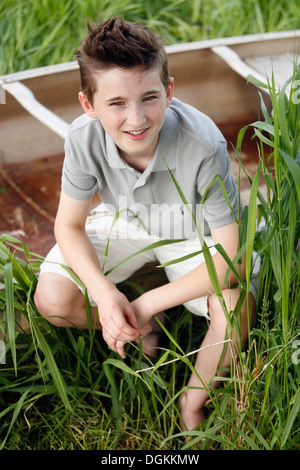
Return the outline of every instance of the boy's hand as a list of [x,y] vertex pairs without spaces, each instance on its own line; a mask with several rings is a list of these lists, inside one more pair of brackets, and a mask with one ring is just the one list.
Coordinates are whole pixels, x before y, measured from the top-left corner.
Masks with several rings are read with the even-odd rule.
[[130,304],[134,311],[135,315],[135,317],[140,328],[141,330],[151,319],[153,314],[148,312],[148,310],[146,304],[144,300],[145,299],[145,295],[141,295],[141,296],[137,298],[133,301]]
[[100,301],[98,303],[98,310],[99,320],[101,324],[103,337],[108,345],[123,358],[125,358],[124,344],[129,341],[133,341],[137,339],[139,335],[142,335],[132,307],[126,297],[115,287],[102,294]]

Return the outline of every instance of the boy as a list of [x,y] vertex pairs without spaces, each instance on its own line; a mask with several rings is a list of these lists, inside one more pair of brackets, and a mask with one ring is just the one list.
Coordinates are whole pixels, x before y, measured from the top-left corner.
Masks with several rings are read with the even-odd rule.
[[[95,314],[97,308],[96,327],[102,329],[103,338],[112,349],[125,358],[124,343],[143,337],[143,350],[151,345],[151,335],[146,335],[153,330],[153,318],[165,309],[182,304],[195,314],[206,316],[209,320],[209,328],[202,346],[222,342],[225,337],[227,322],[219,301],[215,295],[202,254],[165,268],[169,283],[145,293],[131,303],[116,287],[117,283],[127,278],[147,262],[155,260],[163,263],[200,250],[201,244],[194,230],[188,223],[188,215],[170,175],[172,171],[195,214],[201,198],[215,175],[220,175],[225,185],[229,200],[236,217],[239,212],[237,191],[230,172],[225,140],[211,120],[198,111],[173,97],[174,79],[169,76],[166,53],[159,39],[145,27],[119,19],[112,18],[94,28],[89,25],[89,33],[77,53],[80,70],[82,89],[78,96],[85,113],[72,124],[65,146],[65,158],[62,176],[62,191],[55,224],[55,234],[57,242],[43,263],[35,296],[35,301],[40,313],[57,326],[70,326],[87,327],[83,290],[61,265],[68,265],[77,275],[88,291]],[[228,265],[212,245],[220,242],[230,258],[236,256],[238,244],[238,225],[222,194],[219,183],[216,178],[205,197],[203,234],[211,251],[228,310],[233,310],[239,296],[239,288],[228,289],[224,279]],[[208,395],[198,378],[192,374],[189,385],[197,388],[186,391],[181,402],[181,413],[185,428],[192,429],[204,419],[203,407]],[[203,382],[208,384],[216,374],[223,346],[206,348],[198,354],[195,367]],[[250,309],[248,313],[245,301],[240,313],[241,333],[245,345],[247,339],[248,315],[251,323],[255,310],[255,292],[249,294]],[[94,192],[99,192],[102,201],[110,209],[105,217],[88,217]],[[154,241],[173,238],[174,243],[142,251]],[[228,347],[220,367],[228,367],[230,363],[230,352]],[[232,271],[228,278],[229,285],[235,285],[237,281]],[[138,251],[128,262],[121,262]],[[244,262],[240,268],[243,276]]]

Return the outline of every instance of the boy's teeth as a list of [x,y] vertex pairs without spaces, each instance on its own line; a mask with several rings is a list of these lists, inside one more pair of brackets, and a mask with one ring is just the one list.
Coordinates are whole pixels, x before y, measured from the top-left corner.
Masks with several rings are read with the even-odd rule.
[[144,132],[144,130],[139,130],[141,131],[129,131],[127,132],[133,135],[138,135]]

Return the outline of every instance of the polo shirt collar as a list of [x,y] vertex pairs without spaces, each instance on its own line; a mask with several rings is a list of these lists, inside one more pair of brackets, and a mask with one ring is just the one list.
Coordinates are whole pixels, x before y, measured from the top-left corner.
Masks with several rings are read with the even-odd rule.
[[119,169],[123,169],[127,168],[125,163],[121,158],[118,151],[117,147],[114,142],[112,138],[105,132],[106,144],[106,149],[107,149],[106,153],[106,157],[110,167],[112,168]]
[[[151,171],[165,171],[168,167],[172,170],[176,168],[176,160],[178,132],[178,123],[170,108],[167,108],[164,123],[160,132],[158,145],[151,163],[150,162]],[[120,169],[125,169],[127,166],[120,156],[116,145],[111,137],[106,132],[105,134],[107,151],[106,156],[108,162],[111,168]]]
[[167,108],[164,123],[161,130],[158,145],[155,153],[153,159],[151,167],[151,171],[163,171],[167,170],[167,166],[170,170],[174,170],[176,168],[176,164],[178,132],[178,125],[177,121],[170,108]]

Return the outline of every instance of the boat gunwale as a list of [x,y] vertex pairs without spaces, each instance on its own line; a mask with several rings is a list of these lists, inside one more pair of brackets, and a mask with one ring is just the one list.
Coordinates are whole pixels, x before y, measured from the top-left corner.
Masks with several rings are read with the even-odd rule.
[[[252,34],[247,35],[222,38],[218,38],[191,42],[179,43],[172,45],[166,45],[165,48],[168,55],[172,55],[178,53],[191,52],[199,50],[210,49],[220,46],[231,46],[244,45],[259,42],[266,42],[281,39],[293,39],[300,38],[300,29],[294,30],[276,32],[272,32]],[[79,69],[77,61],[70,61],[62,63],[49,65],[26,70],[0,76],[0,86],[17,81],[21,81],[47,75],[75,70]]]

